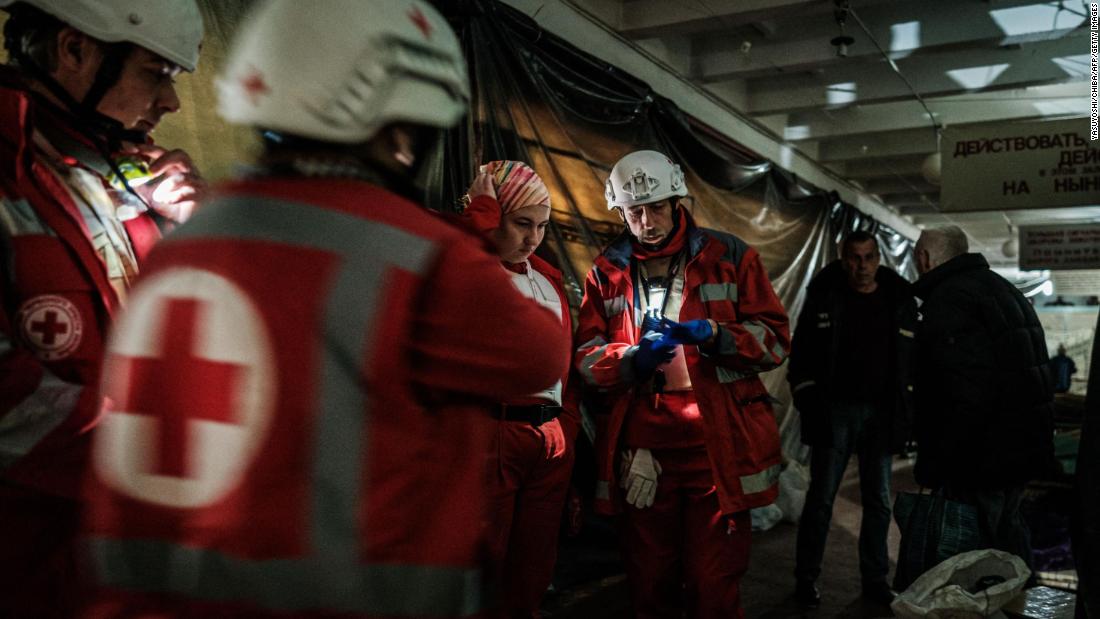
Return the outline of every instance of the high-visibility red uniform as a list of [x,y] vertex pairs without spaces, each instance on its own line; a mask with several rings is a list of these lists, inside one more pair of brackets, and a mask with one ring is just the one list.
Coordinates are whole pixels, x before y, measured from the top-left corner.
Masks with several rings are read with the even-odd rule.
[[567,363],[568,338],[556,317],[516,293],[499,264],[469,236],[424,209],[375,185],[351,179],[286,178],[237,182],[167,239],[154,254],[109,345],[104,383],[112,403],[97,433],[93,458],[97,479],[89,544],[101,590],[89,616],[150,612],[179,615],[423,617],[475,617],[487,608],[482,589],[487,550],[481,528],[487,502],[483,457],[495,424],[488,404],[542,389],[558,379]]
[[[696,228],[687,212],[683,213],[686,249],[681,311],[670,318],[681,322],[710,318],[720,327],[711,345],[681,347],[691,389],[657,396],[635,384],[633,364],[643,318],[631,268],[634,247],[628,231],[601,253],[586,280],[585,297],[580,310],[575,363],[588,383],[606,392],[610,411],[597,417],[597,509],[605,514],[624,513],[623,545],[638,616],[675,616],[680,582],[686,581],[690,616],[713,617],[739,614],[738,582],[748,562],[749,528],[747,510],[774,502],[781,458],[779,437],[768,393],[756,374],[782,364],[790,344],[788,319],[755,250],[732,235]],[[650,448],[663,470],[657,481],[655,505],[643,510],[625,504],[617,480],[617,453],[626,448]],[[650,428],[628,433],[627,426],[640,418]],[[684,562],[683,575],[672,572],[677,557]],[[670,420],[693,430],[678,432]]]
[[[564,397],[570,376],[567,370],[555,386],[538,394],[514,398],[502,404],[502,417],[506,416],[511,406],[563,406],[559,417],[537,425],[529,420],[501,418],[489,451],[490,511],[488,521],[488,534],[493,555],[500,566],[504,612],[507,617],[537,617],[538,608],[553,576],[564,501],[568,490],[574,458],[574,445],[580,422],[575,398]],[[537,303],[555,305],[566,332],[572,333],[571,318],[559,271],[537,256],[531,255],[525,264],[509,265],[516,288]],[[501,206],[496,200],[482,194],[472,199],[463,215],[482,236],[487,237],[501,224]]]
[[123,224],[112,217],[118,197],[84,156],[95,152],[66,123],[70,121],[36,103],[17,73],[5,66],[0,69],[0,616],[64,616],[74,603],[77,562],[75,556],[80,504],[78,496],[87,462],[90,430],[98,416],[96,385],[107,328],[140,261],[160,235],[150,217],[144,214]]

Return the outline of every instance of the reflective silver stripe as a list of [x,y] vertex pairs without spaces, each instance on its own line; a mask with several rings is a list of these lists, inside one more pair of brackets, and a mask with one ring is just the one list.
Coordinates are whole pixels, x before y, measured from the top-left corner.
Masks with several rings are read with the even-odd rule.
[[[185,589],[192,597],[219,596],[228,583],[240,583],[248,591],[232,593],[269,607],[284,608],[307,596],[313,606],[360,611],[356,605],[377,602],[383,606],[367,609],[370,613],[396,615],[451,615],[464,608],[463,614],[470,614],[482,604],[480,574],[474,569],[359,563],[359,491],[363,477],[361,445],[366,444],[369,425],[363,423],[364,412],[370,413],[371,402],[361,377],[365,371],[363,350],[373,349],[367,327],[374,323],[388,270],[393,267],[420,274],[429,268],[436,252],[434,243],[398,228],[310,205],[263,198],[234,197],[209,204],[188,223],[164,240],[167,244],[191,238],[269,241],[338,253],[341,259],[325,305],[324,324],[325,355],[317,370],[320,389],[313,458],[310,539],[312,556],[296,561],[247,562],[234,559],[218,562],[219,578],[207,578],[205,571],[218,553],[204,551],[195,559],[185,547],[169,545],[164,557],[167,574],[179,570],[196,575],[192,580],[213,588]],[[104,540],[98,550],[121,559],[129,556],[130,547]],[[128,580],[115,584],[141,587],[148,577],[124,570]],[[441,582],[443,598],[426,593],[430,582]],[[418,579],[404,580],[404,572],[418,575]],[[263,587],[251,582],[257,579],[267,581]],[[449,592],[457,587],[461,594]]]
[[[0,417],[0,468],[6,468],[29,453],[36,445],[67,419],[74,409],[82,391],[82,386],[63,381],[48,370],[44,370],[37,388],[19,403]],[[6,338],[0,337],[0,346],[6,342]]]
[[718,351],[720,355],[733,356],[737,354],[737,346],[736,339],[733,334],[723,327],[719,327],[719,349]]
[[752,376],[754,374],[748,373],[742,373],[720,366],[715,366],[719,383],[731,383],[740,379]]
[[913,331],[902,328],[899,328],[899,333],[903,336],[909,338],[913,338],[915,337],[915,333]]
[[755,474],[743,476],[740,479],[743,494],[753,494],[765,491],[778,481],[781,470],[781,466],[777,464]]
[[[456,617],[469,616],[480,610],[478,570],[388,563],[347,566],[330,565],[318,557],[282,560],[251,560],[202,549],[149,540],[124,541],[93,537],[87,541],[96,561],[100,584],[150,592],[171,592],[186,595],[201,591],[205,599],[212,601],[262,600],[267,609],[287,612],[322,609],[375,616]],[[328,578],[334,568],[347,572],[342,578],[349,586],[341,591],[331,591],[318,577]]]
[[607,342],[604,337],[598,335],[578,347],[578,351],[593,346],[598,346],[606,344]]
[[776,364],[782,363],[787,356],[787,352],[779,342],[777,341],[773,346],[771,351],[774,358]]
[[620,295],[613,298],[603,301],[605,312],[605,317],[610,317],[618,314],[626,310],[626,298],[624,295]]
[[770,331],[767,327],[760,323],[755,321],[745,321],[742,324],[745,329],[753,336],[759,346],[760,350],[766,353],[770,350],[769,349],[766,344],[766,338]]
[[56,232],[44,225],[41,219],[25,199],[10,199],[0,196],[0,230],[7,236],[14,236],[34,234],[42,234],[56,237]]
[[609,482],[605,481],[597,481],[595,491],[595,498],[599,500],[610,500]]
[[738,298],[738,293],[736,283],[712,283],[710,284],[702,284],[699,288],[700,297],[703,302],[722,301],[728,301],[736,303]]

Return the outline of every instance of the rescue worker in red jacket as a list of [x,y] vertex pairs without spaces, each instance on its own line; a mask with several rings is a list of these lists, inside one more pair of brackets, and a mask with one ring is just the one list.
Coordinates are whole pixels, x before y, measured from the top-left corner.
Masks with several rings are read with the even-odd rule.
[[77,594],[76,546],[80,515],[79,490],[86,472],[91,429],[99,413],[97,382],[106,329],[122,305],[147,253],[160,234],[149,207],[171,221],[184,218],[205,187],[185,152],[160,149],[149,142],[149,133],[164,115],[179,110],[180,103],[172,83],[177,73],[196,69],[204,24],[194,0],[0,0],[7,15],[3,36],[9,64],[0,67],[0,617],[64,616],[73,611]]
[[780,468],[780,441],[768,393],[757,375],[784,362],[790,345],[788,318],[773,289],[756,251],[732,235],[699,228],[679,201],[688,194],[682,170],[666,156],[654,151],[637,151],[622,158],[614,167],[606,184],[607,207],[619,213],[628,228],[601,253],[587,278],[580,314],[575,361],[587,383],[604,392],[610,408],[597,418],[597,510],[621,514],[621,540],[635,613],[639,617],[741,617],[739,582],[748,565],[751,527],[749,509],[774,502]]
[[97,487],[92,508],[89,545],[100,589],[87,615],[233,616],[474,617],[489,611],[483,588],[487,550],[482,525],[487,501],[483,458],[495,426],[491,405],[552,386],[568,365],[569,340],[559,317],[520,295],[496,260],[471,236],[416,203],[438,139],[467,110],[468,84],[458,40],[431,5],[417,0],[274,0],[257,5],[240,27],[219,83],[220,112],[228,121],[262,128],[266,148],[255,175],[230,184],[158,247],[108,345],[104,383],[110,406],[97,432],[93,456]]
[[[551,388],[509,400],[496,409],[500,419],[489,455],[490,508],[488,533],[494,558],[500,566],[505,616],[537,618],[540,602],[552,579],[563,507],[571,476],[575,441],[579,426],[579,414],[575,406],[562,400],[568,379],[567,371]],[[520,161],[495,161],[483,166],[468,192],[469,203],[463,214],[491,243],[516,288],[527,297],[554,312],[567,332],[572,333],[571,318],[559,271],[533,253],[543,240],[550,216],[550,192],[534,170]]]

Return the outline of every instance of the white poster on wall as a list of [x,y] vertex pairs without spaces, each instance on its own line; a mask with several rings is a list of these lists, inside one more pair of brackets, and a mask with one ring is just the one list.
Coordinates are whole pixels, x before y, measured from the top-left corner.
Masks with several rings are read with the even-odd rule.
[[1042,269],[1059,270],[1094,269],[1100,268],[1100,224],[1064,224],[1054,225],[1020,226],[1019,231],[1019,270],[1038,270]]
[[1091,205],[1100,205],[1100,142],[1090,142],[1090,127],[1088,118],[1066,120],[953,127],[944,129],[941,142],[941,212],[1024,209]]

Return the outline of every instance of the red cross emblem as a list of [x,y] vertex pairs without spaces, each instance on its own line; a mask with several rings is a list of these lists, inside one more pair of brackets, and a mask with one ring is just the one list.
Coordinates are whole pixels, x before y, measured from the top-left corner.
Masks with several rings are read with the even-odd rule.
[[248,75],[240,79],[240,84],[249,100],[252,105],[258,105],[261,96],[270,94],[270,89],[263,78],[262,74],[257,70],[253,68]]
[[414,25],[421,31],[425,38],[430,39],[432,27],[427,19],[417,6],[414,6],[407,14]]
[[236,283],[213,272],[191,268],[175,268],[153,274],[133,290],[126,311],[114,325],[103,373],[103,392],[109,404],[96,436],[93,461],[98,476],[114,489],[142,501],[177,508],[195,508],[215,502],[241,483],[266,440],[277,402],[277,369],[266,317],[249,293]]
[[44,319],[40,321],[32,321],[30,324],[30,332],[41,334],[41,341],[45,344],[51,346],[55,344],[56,336],[68,333],[69,329],[69,324],[58,322],[58,315],[56,311],[46,310]]
[[24,339],[40,359],[48,361],[61,359],[69,356],[78,348],[82,338],[82,321],[79,311],[72,301],[60,295],[40,295],[25,302],[18,310],[16,320],[20,327]]
[[[234,413],[235,397],[243,368],[238,365],[200,358],[194,354],[197,328],[203,303],[195,299],[170,299],[168,303],[160,339],[162,346],[159,358],[137,357],[114,357],[111,362],[128,366],[129,382],[117,407],[138,415],[147,415],[157,418],[157,458],[153,474],[177,477],[194,477],[187,462],[190,451],[192,420],[206,420],[229,424],[237,423]],[[167,384],[173,385],[170,389],[163,388]]]

